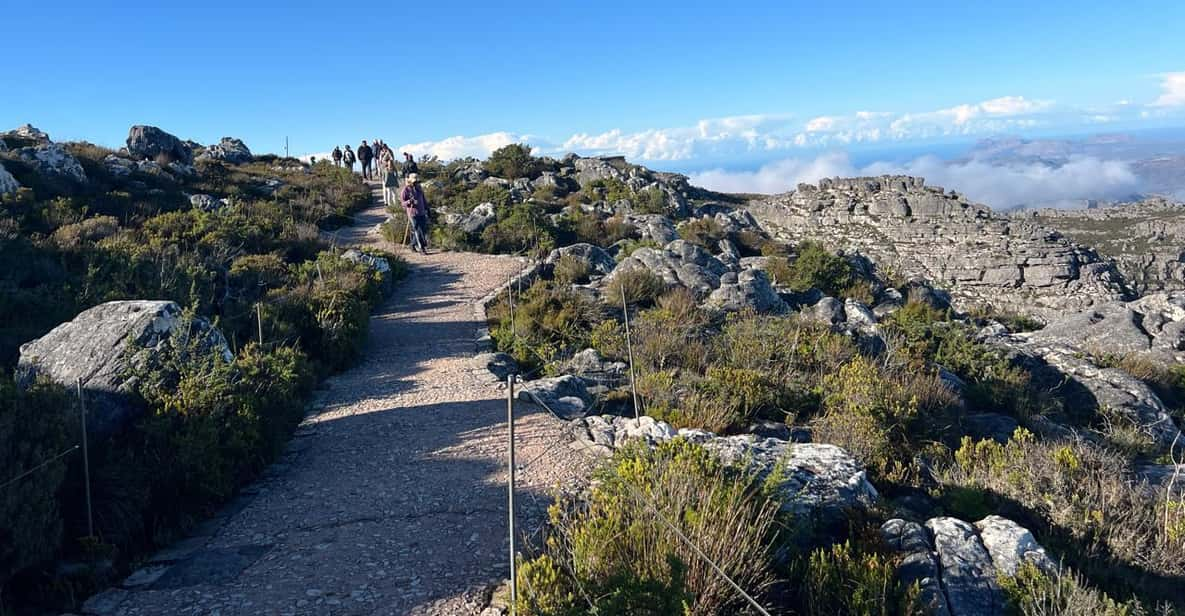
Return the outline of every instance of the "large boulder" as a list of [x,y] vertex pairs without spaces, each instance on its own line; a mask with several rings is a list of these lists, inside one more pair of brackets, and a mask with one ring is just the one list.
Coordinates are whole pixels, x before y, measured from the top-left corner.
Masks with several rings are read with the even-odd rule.
[[138,125],[131,127],[126,142],[128,152],[139,159],[155,160],[161,155],[172,161],[188,164],[193,163],[193,154],[191,148],[177,137],[154,126]]
[[576,181],[582,188],[595,181],[612,179],[625,180],[626,175],[609,163],[607,159],[595,158],[577,158],[574,162]]
[[128,368],[135,366],[152,366],[156,355],[163,345],[178,335],[187,336],[186,341],[198,340],[201,346],[219,353],[228,361],[233,360],[223,335],[203,318],[186,321],[177,303],[166,301],[129,300],[104,303],[82,312],[71,321],[58,326],[42,337],[22,345],[17,370],[17,384],[26,388],[41,377],[74,389],[80,380],[86,396],[88,429],[95,438],[102,438],[117,432],[143,411],[142,404],[135,392],[136,380]]
[[0,133],[0,142],[4,142],[4,149],[13,149],[24,147],[43,145],[51,143],[49,135],[43,131],[34,127],[27,123],[15,129]]
[[217,160],[237,164],[249,163],[254,159],[250,150],[242,140],[230,137],[223,137],[218,144],[209,145],[196,159],[203,160]]
[[20,187],[19,183],[4,167],[2,163],[0,163],[0,195],[16,192]]
[[582,417],[591,404],[592,398],[581,378],[571,375],[564,375],[559,377],[539,379],[522,383],[518,393],[518,399],[543,405],[554,413],[566,419],[574,419]]
[[950,616],[951,612],[942,588],[940,564],[926,529],[920,523],[898,519],[891,519],[881,526],[881,535],[890,548],[903,555],[901,560],[897,566],[896,575],[902,585],[908,587],[916,585],[919,591],[918,599],[925,612],[934,616]]
[[786,309],[786,305],[773,287],[765,271],[754,269],[748,269],[736,274],[730,273],[721,277],[719,287],[710,293],[706,302],[708,306],[725,311],[754,310],[758,312],[781,312]]
[[21,148],[15,151],[16,156],[42,176],[61,179],[80,184],[88,181],[85,171],[77,159],[61,143],[50,143],[41,145]]
[[561,372],[579,377],[590,387],[603,387],[610,388],[620,386],[628,381],[628,366],[625,362],[605,360],[595,349],[589,348],[575,354],[570,360],[563,363],[560,368]]
[[578,243],[553,250],[548,256],[545,263],[552,265],[559,262],[560,258],[567,257],[574,258],[587,265],[593,276],[602,276],[611,273],[615,268],[617,264],[613,257],[603,249],[594,245],[586,243]]
[[1002,616],[1006,613],[1003,593],[996,578],[997,572],[989,552],[971,524],[953,517],[941,517],[928,520],[925,524],[932,536],[934,550],[937,554],[941,580],[951,616]]
[[478,205],[468,214],[462,217],[457,224],[465,232],[471,234],[479,233],[496,220],[496,210],[494,204],[490,202],[486,202]]
[[991,515],[975,523],[980,539],[990,556],[995,569],[1004,575],[1015,576],[1022,564],[1030,563],[1047,572],[1052,572],[1056,570],[1055,564],[1029,530],[1010,520],[1001,516]]
[[645,247],[637,249],[620,263],[610,276],[605,279],[606,284],[619,273],[638,268],[646,268],[664,280],[667,285],[679,285],[687,288],[701,298],[706,297],[721,284],[721,276],[730,271],[727,266],[700,247],[684,240],[674,240],[661,250]]

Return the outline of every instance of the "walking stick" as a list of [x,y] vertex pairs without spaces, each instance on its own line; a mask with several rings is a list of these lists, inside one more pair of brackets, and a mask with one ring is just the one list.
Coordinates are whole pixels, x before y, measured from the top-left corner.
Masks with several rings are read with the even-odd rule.
[[410,216],[407,219],[405,226],[405,234],[401,246],[405,246],[407,243],[409,238],[410,230],[412,223]]

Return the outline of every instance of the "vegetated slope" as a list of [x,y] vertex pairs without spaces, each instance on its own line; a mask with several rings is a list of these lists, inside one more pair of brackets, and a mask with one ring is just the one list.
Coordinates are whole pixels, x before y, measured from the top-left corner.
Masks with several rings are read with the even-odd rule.
[[[0,587],[5,606],[31,604],[64,609],[110,579],[127,562],[209,512],[269,462],[301,417],[314,381],[351,363],[365,337],[369,311],[400,272],[401,263],[388,257],[332,253],[318,238],[319,227],[334,224],[369,200],[369,190],[347,170],[267,156],[255,157],[236,139],[202,149],[153,127],[132,127],[126,149],[116,152],[85,143],[57,143],[29,125],[0,136],[0,363],[10,375],[19,358],[21,379],[0,378],[0,459],[6,480],[55,456],[80,441],[73,375],[77,375],[91,403],[88,407],[95,536],[88,536],[82,488],[82,462],[77,454],[60,458],[0,494]],[[54,567],[60,558],[82,562],[82,566]],[[28,344],[61,324],[43,344]],[[78,349],[102,350],[86,357]]]
[[[1185,295],[1161,293],[1137,298],[1121,272],[1097,251],[1039,226],[1010,221],[915,178],[836,179],[742,209],[620,161],[570,157],[562,161],[525,159],[533,169],[513,178],[495,176],[497,165],[468,161],[439,167],[437,189],[450,189],[434,233],[438,240],[491,251],[531,252],[541,259],[513,301],[504,298],[489,311],[496,346],[530,375],[529,395],[573,417],[577,449],[611,455],[586,493],[557,501],[549,536],[521,570],[519,614],[632,611],[645,604],[661,613],[742,612],[748,603],[652,511],[659,511],[765,606],[811,613],[1046,613],[1135,613],[1185,601],[1181,493],[1172,490],[1185,392],[1181,352]],[[633,419],[624,313],[629,312],[636,389],[646,418]]]

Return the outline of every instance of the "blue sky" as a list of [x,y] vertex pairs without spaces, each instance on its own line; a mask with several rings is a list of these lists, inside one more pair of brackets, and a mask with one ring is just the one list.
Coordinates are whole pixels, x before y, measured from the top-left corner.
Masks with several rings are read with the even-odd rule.
[[335,144],[377,137],[447,156],[481,153],[510,140],[525,140],[548,152],[622,153],[680,170],[749,165],[810,153],[958,141],[999,133],[1037,135],[1185,125],[1185,1],[1017,2],[778,2],[739,4],[716,2],[434,2],[78,2],[13,2],[6,9],[5,50],[5,96],[0,97],[0,126],[32,122],[58,139],[85,139],[117,147],[133,123],[155,124],[182,137],[209,143],[223,136],[241,136],[255,151],[281,151],[287,135],[294,153],[325,152]]

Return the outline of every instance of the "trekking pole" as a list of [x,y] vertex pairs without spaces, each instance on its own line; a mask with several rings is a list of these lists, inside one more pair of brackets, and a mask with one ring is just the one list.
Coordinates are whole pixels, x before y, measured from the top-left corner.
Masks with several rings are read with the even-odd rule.
[[508,392],[507,409],[509,440],[508,479],[508,509],[510,572],[510,612],[512,616],[516,613],[517,591],[515,538],[515,506],[514,501],[515,479],[514,409],[513,408],[515,375],[510,373],[507,377],[507,388]]
[[88,537],[94,537],[90,479],[88,441],[86,421],[86,409],[84,397],[82,379],[78,378],[76,382],[79,401],[82,438],[82,442],[84,469],[85,498],[87,518]]
[[639,418],[638,397],[636,387],[636,383],[631,335],[629,323],[628,305],[626,301],[625,285],[621,284],[621,293],[623,305],[623,310],[629,365],[630,380],[632,393],[632,398],[635,416],[635,420]]

